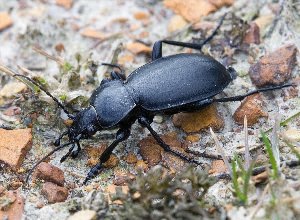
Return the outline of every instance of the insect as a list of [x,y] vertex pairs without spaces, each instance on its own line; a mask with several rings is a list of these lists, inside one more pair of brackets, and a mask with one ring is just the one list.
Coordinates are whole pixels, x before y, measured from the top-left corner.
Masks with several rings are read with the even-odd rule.
[[[28,180],[35,167],[53,153],[65,147],[70,146],[68,153],[61,158],[61,163],[70,156],[75,158],[81,150],[80,140],[89,138],[99,131],[118,127],[115,140],[107,147],[100,157],[98,163],[89,171],[85,180],[84,184],[96,176],[102,169],[104,164],[109,158],[112,152],[119,143],[125,140],[130,136],[131,126],[137,121],[142,126],[148,129],[160,146],[165,150],[189,162],[200,164],[199,162],[181,153],[175,151],[168,146],[153,129],[151,125],[154,116],[158,114],[173,114],[184,111],[196,111],[212,103],[219,102],[241,101],[246,97],[253,94],[261,92],[283,88],[292,85],[288,84],[259,89],[239,96],[220,98],[213,98],[218,94],[223,91],[236,76],[235,70],[230,67],[227,68],[211,57],[199,54],[190,54],[184,53],[167,56],[162,56],[162,47],[163,43],[171,45],[184,47],[201,50],[202,46],[210,40],[220,26],[224,18],[224,16],[213,34],[201,44],[164,40],[158,41],[154,44],[152,54],[152,61],[137,69],[130,74],[126,80],[122,72],[112,71],[110,80],[108,79],[103,80],[100,85],[93,93],[90,98],[90,106],[82,110],[75,116],[69,113],[62,103],[54,97],[39,84],[26,76],[15,74],[17,76],[24,77],[39,87],[57,103],[73,122],[67,131],[63,132],[55,142],[56,148],[37,163],[30,171],[27,177]],[[70,141],[60,146],[60,141],[66,134]],[[104,64],[114,67],[121,69],[119,66],[112,64]]]

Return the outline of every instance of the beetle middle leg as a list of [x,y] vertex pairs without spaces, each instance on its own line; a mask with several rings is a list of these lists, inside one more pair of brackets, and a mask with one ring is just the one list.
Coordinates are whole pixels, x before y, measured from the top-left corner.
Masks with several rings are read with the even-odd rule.
[[91,169],[87,175],[86,179],[84,180],[83,184],[86,184],[87,182],[88,181],[96,176],[100,171],[103,167],[103,165],[109,158],[112,152],[117,145],[121,142],[127,139],[130,135],[130,127],[125,127],[127,128],[123,128],[119,129],[116,135],[116,139],[109,145],[101,155],[98,163]]
[[175,151],[161,139],[159,135],[153,129],[150,124],[151,124],[150,120],[148,118],[144,117],[140,117],[138,120],[139,123],[143,126],[147,128],[150,132],[159,145],[167,152],[170,152],[175,155],[182,159],[191,163],[194,163],[198,165],[201,165],[201,163],[179,152]]

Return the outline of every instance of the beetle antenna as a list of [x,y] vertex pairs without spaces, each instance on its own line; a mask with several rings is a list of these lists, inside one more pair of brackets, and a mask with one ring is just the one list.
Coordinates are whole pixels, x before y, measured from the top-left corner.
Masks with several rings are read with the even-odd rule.
[[75,143],[73,142],[69,142],[67,143],[62,145],[54,149],[45,156],[40,160],[30,169],[28,173],[25,181],[26,181],[27,184],[28,182],[30,177],[33,172],[38,165],[43,162],[50,156],[57,151],[58,151],[63,148],[69,145]]
[[44,92],[55,101],[62,110],[67,114],[70,119],[72,119],[75,117],[69,113],[69,112],[61,102],[49,92],[41,85],[35,81],[28,77],[20,74],[15,74],[12,76],[16,77],[20,77],[24,78],[32,83]]
[[122,69],[119,65],[115,64],[107,63],[101,63],[101,65],[109,66],[112,67],[116,68],[120,70],[121,74],[123,74],[123,70]]

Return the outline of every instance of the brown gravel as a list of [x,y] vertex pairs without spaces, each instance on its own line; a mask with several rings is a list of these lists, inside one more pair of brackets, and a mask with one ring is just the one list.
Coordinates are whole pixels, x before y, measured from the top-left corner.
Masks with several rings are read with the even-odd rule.
[[43,184],[42,191],[41,190],[42,195],[44,195],[49,203],[52,203],[63,202],[67,199],[68,195],[68,191],[66,188],[62,187],[50,182],[47,182]]
[[[177,156],[172,153],[167,152],[163,152],[162,157],[162,158],[164,165],[170,169],[171,173],[174,173],[183,170],[186,166],[186,162]],[[179,149],[175,149],[176,151],[187,156],[189,155],[181,148],[177,148]]]
[[70,9],[71,8],[73,4],[73,0],[56,0],[56,4],[61,6],[67,9]]
[[145,44],[137,42],[131,42],[126,45],[126,49],[130,51],[131,53],[136,54],[147,54],[151,53],[152,49],[151,47],[145,45]]
[[[152,136],[142,139],[139,143],[141,157],[147,162],[149,166],[153,166],[157,164],[161,161],[171,170],[181,170],[184,166],[185,165],[184,161],[177,156],[176,156],[171,153],[165,152]],[[187,147],[187,143],[185,142],[181,142],[178,138],[178,134],[175,132],[171,132],[161,136],[165,143],[169,145],[172,149],[183,154],[188,155],[185,151]]]
[[130,173],[120,173],[122,174],[115,175],[113,182],[114,185],[121,186],[128,185],[128,183],[129,183],[136,179],[135,175],[134,175]]
[[106,35],[103,33],[94,29],[90,28],[85,28],[81,33],[82,36],[96,39],[102,40],[106,38]]
[[169,8],[176,13],[179,14],[187,20],[187,21],[192,22],[198,21],[202,16],[205,16],[212,12],[216,10],[216,7],[209,2],[208,1],[188,0],[183,1],[181,0],[164,0],[164,5],[168,8]]
[[13,116],[21,114],[21,108],[16,106],[12,106],[10,107],[3,112],[3,114],[9,116]]
[[68,220],[96,220],[97,218],[97,213],[93,210],[83,210],[79,211],[69,217]]
[[0,185],[0,196],[6,191],[5,187]]
[[136,171],[137,170],[140,170],[145,172],[149,169],[147,164],[142,160],[138,160],[135,166]]
[[[86,151],[89,157],[88,162],[87,160],[87,165],[91,167],[96,165],[99,161],[99,159],[102,153],[103,153],[107,146],[105,145],[101,145],[97,147],[91,147],[89,146],[85,148]],[[118,165],[119,161],[118,157],[113,153],[110,156],[110,157],[106,163],[103,165],[108,168],[112,168]]]
[[291,77],[292,71],[296,64],[296,57],[297,49],[295,45],[289,44],[291,45],[286,45],[280,48],[275,51],[264,56],[255,64],[250,67],[249,72],[250,77],[253,83],[258,87],[263,87],[273,85],[278,85],[287,82]]
[[13,22],[10,16],[7,12],[0,12],[0,31],[1,31],[9,27],[13,24]]
[[11,130],[0,129],[0,160],[8,165],[15,171],[17,171],[20,167],[27,153],[31,148],[32,144],[32,136],[30,127],[25,129],[21,129]]
[[269,177],[269,173],[266,171],[263,172],[257,175],[252,177],[252,179],[255,184],[255,185],[262,184],[266,183],[268,181]]
[[36,179],[36,178],[45,180],[47,182],[51,182],[56,184],[60,186],[64,186],[65,179],[64,176],[64,172],[60,169],[59,168],[48,163],[42,162],[43,163],[39,164],[35,171],[33,175],[33,178]]
[[212,12],[223,6],[228,6],[232,4],[233,4],[234,0],[209,0],[205,1],[193,0],[184,0],[186,1],[178,0],[164,0],[164,5],[168,8],[169,8],[176,13],[179,14],[188,21],[190,22],[194,22],[199,21],[200,18],[207,15]]
[[144,12],[140,11],[139,12],[135,12],[133,15],[135,19],[140,20],[150,19],[148,18],[150,17],[149,13]]
[[191,134],[193,135],[189,135],[184,139],[187,141],[191,143],[199,142],[200,138],[199,135],[195,134]]
[[9,201],[8,203],[4,204],[0,203],[0,219],[2,220],[6,219],[11,220],[17,220],[22,219],[23,214],[24,210],[24,200],[22,196],[20,195],[19,191],[9,191],[4,194],[4,195],[0,197],[0,201]]
[[219,130],[224,127],[224,122],[223,120],[218,113],[215,103],[204,108],[200,111],[191,113],[179,113],[174,115],[173,118],[173,122],[176,127],[180,127],[182,129],[187,133],[199,132],[200,131],[204,129],[209,129],[207,128],[211,127],[215,130]]
[[213,161],[212,161],[211,165],[211,169],[209,170],[209,174],[217,174],[226,173],[228,171],[225,164],[223,160],[215,160]]
[[262,117],[267,117],[268,115],[267,113],[263,111],[262,104],[262,99],[260,94],[255,94],[246,98],[237,109],[234,114],[233,117],[236,123],[242,125],[244,124],[244,116],[246,115],[247,117],[248,125],[251,126],[258,122],[258,119]]
[[133,152],[129,152],[125,158],[125,161],[129,164],[135,164],[137,161],[138,160],[136,156]]
[[143,159],[143,160],[147,161],[147,162],[150,167],[158,164],[161,160],[161,153],[162,149],[157,143],[154,139],[153,137],[147,137],[139,141],[140,153]]
[[254,22],[253,21],[250,25],[250,28],[246,31],[243,41],[243,43],[250,44],[260,44],[260,30],[258,25]]

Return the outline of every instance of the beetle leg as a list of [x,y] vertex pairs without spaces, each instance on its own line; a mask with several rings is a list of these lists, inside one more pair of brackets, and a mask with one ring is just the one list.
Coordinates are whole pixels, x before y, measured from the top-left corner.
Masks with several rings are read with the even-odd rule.
[[98,163],[91,169],[87,175],[86,179],[84,180],[83,184],[86,184],[87,182],[88,181],[96,176],[103,167],[103,165],[109,158],[112,152],[117,145],[121,142],[125,140],[129,137],[130,133],[130,127],[125,127],[127,128],[123,128],[119,129],[116,135],[116,140],[115,140],[111,143],[109,147],[107,147],[103,153],[101,155]]
[[69,151],[60,159],[60,163],[62,163],[70,156],[72,152],[75,147],[75,145],[73,142],[72,147],[70,147]]
[[170,45],[177,46],[185,47],[193,49],[201,50],[203,46],[211,40],[213,39],[213,38],[217,33],[217,32],[221,26],[225,18],[226,14],[224,14],[221,19],[218,25],[210,36],[204,40],[201,44],[197,43],[179,42],[177,41],[163,40],[155,42],[153,47],[152,54],[152,60],[154,60],[158,59],[162,57],[162,43],[165,43]]
[[182,159],[191,163],[194,163],[198,165],[201,165],[201,163],[179,152],[175,151],[161,139],[159,135],[155,132],[151,126],[149,121],[148,119],[144,117],[140,117],[138,120],[140,124],[148,129],[154,138],[157,142],[166,152],[170,152],[175,155]]
[[60,144],[60,142],[63,137],[64,136],[68,134],[70,132],[68,131],[67,131],[63,133],[55,140],[54,144],[55,146],[59,146]]
[[126,77],[123,70],[120,66],[116,64],[106,63],[101,63],[101,65],[104,65],[119,69],[120,71],[121,72],[112,71],[110,74],[112,80],[119,80],[123,81],[126,80]]
[[251,95],[256,94],[262,92],[270,91],[284,88],[285,87],[295,86],[294,85],[289,83],[284,85],[274,86],[265,88],[261,88],[247,93],[243,95],[234,96],[232,97],[228,97],[216,99],[212,100],[215,102],[224,102],[237,101],[241,101],[245,98]]
[[114,80],[118,80],[125,81],[126,79],[126,78],[125,74],[114,71],[113,70],[110,74],[110,75],[113,81]]
[[77,141],[76,144],[77,148],[76,149],[72,151],[71,156],[72,158],[76,158],[81,150],[81,147],[79,141]]

